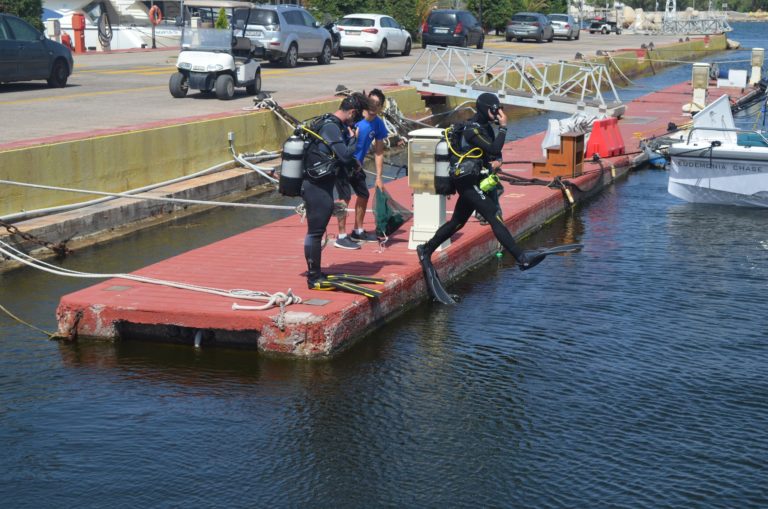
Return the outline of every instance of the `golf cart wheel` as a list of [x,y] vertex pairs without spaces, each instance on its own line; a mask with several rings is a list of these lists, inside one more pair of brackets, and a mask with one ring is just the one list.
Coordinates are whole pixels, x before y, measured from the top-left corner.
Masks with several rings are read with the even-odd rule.
[[218,76],[215,83],[215,89],[217,98],[223,100],[228,100],[233,98],[234,94],[234,82],[233,77],[227,74],[223,74]]
[[246,86],[246,92],[250,95],[255,95],[261,91],[261,87],[262,83],[260,69],[256,74],[255,79],[253,84]]
[[608,29],[604,27],[603,27],[601,31],[602,34],[604,35],[608,33]]
[[169,81],[169,88],[171,95],[175,98],[184,98],[187,94],[189,87],[187,78],[183,73],[177,72],[172,74]]

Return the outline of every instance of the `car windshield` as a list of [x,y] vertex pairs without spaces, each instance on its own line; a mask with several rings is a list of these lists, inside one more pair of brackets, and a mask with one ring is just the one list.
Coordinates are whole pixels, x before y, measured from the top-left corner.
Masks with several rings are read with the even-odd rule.
[[374,27],[374,19],[358,18],[344,18],[338,23],[342,26],[361,27]]
[[561,21],[566,22],[569,20],[568,19],[567,15],[560,15],[554,14],[549,16],[549,18],[553,21]]
[[429,16],[428,23],[429,25],[440,26],[452,26],[456,24],[455,14],[449,13],[434,12]]
[[539,19],[535,16],[531,15],[515,15],[511,18],[513,22],[537,22],[538,20]]
[[232,45],[232,33],[228,30],[224,29],[206,28],[185,28],[182,37],[181,45],[182,49],[206,51],[231,51]]

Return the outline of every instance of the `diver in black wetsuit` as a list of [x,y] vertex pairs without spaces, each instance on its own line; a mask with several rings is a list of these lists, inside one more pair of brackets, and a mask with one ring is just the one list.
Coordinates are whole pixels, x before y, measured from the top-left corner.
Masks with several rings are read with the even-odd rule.
[[322,117],[312,125],[313,133],[305,155],[305,172],[301,192],[306,208],[306,217],[308,229],[304,244],[304,251],[308,269],[307,273],[308,287],[312,289],[322,289],[320,283],[324,278],[321,269],[322,239],[334,209],[333,192],[337,173],[341,167],[351,167],[357,163],[354,157],[357,144],[356,135],[351,126],[362,117],[362,113],[367,107],[367,100],[364,95],[357,93],[345,98],[336,112]]
[[[501,152],[505,141],[507,120],[496,94],[484,93],[478,97],[476,104],[477,112],[469,122],[451,127],[461,134],[449,145],[451,181],[459,195],[452,218],[440,227],[431,239],[416,248],[429,293],[437,301],[444,304],[455,304],[455,300],[444,288],[431,261],[431,255],[439,246],[462,228],[475,210],[487,221],[500,243],[516,260],[521,270],[526,270],[538,264],[549,254],[573,251],[582,248],[580,244],[559,246],[545,250],[524,251],[516,243],[511,233],[504,224],[498,206],[498,180],[492,179],[501,166]],[[498,121],[499,126],[498,133],[494,133],[491,121]],[[489,185],[480,182],[491,177]]]

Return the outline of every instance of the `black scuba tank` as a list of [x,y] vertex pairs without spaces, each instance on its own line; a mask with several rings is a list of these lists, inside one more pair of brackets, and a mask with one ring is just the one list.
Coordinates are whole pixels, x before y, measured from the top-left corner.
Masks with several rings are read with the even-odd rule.
[[304,175],[304,166],[305,140],[301,137],[294,134],[285,141],[283,147],[281,169],[278,188],[279,192],[283,195],[291,197],[300,196],[302,183]]
[[450,166],[450,159],[448,143],[444,140],[440,140],[435,147],[435,171],[434,182],[435,192],[440,195],[452,195],[455,191],[455,187],[449,174]]

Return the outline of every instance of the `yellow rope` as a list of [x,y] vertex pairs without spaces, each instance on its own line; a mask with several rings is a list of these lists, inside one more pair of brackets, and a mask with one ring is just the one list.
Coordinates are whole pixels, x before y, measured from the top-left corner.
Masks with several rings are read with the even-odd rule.
[[55,334],[48,332],[33,325],[23,320],[15,315],[6,308],[0,303],[0,309],[4,312],[9,316],[18,322],[30,328],[42,333],[46,335],[51,339]]

